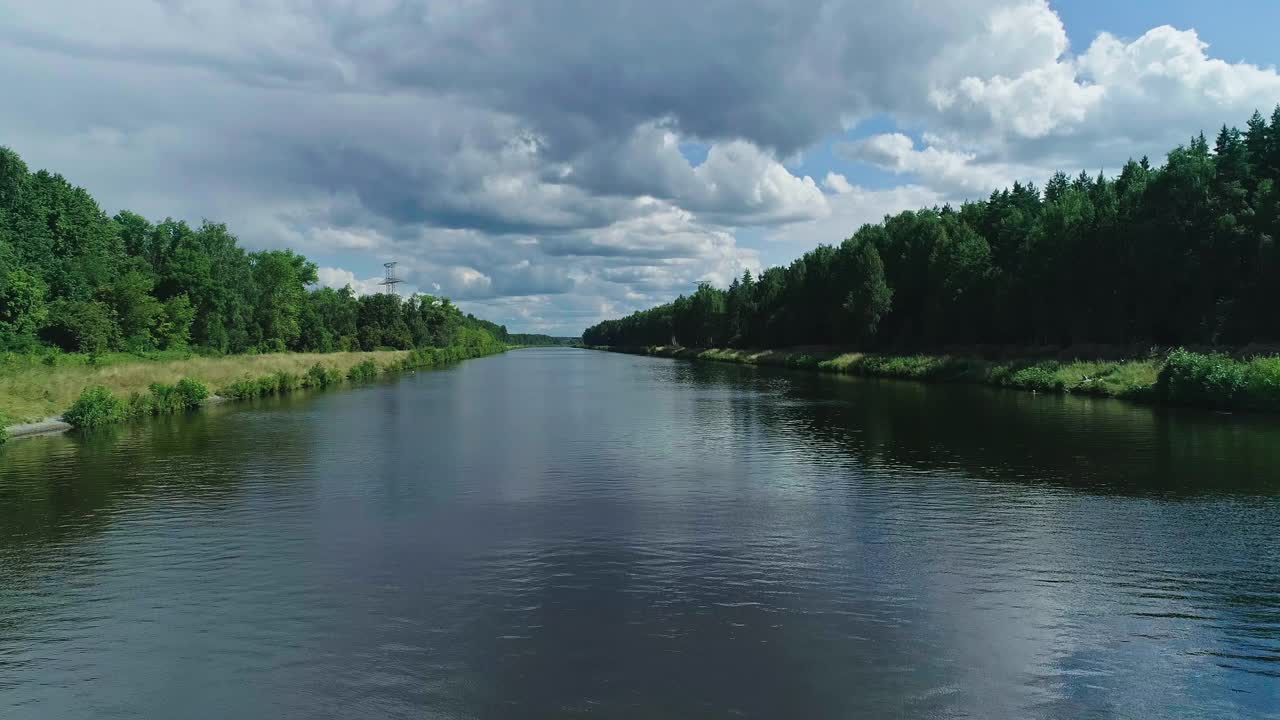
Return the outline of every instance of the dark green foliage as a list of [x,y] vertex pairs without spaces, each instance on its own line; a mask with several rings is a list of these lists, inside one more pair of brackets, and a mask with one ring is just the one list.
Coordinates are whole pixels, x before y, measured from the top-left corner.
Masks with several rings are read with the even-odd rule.
[[189,409],[197,407],[207,399],[211,394],[208,386],[197,380],[190,378],[182,378],[176,385],[176,391],[181,400],[183,407]]
[[335,368],[327,367],[318,363],[308,369],[303,382],[309,387],[318,387],[322,388],[337,384],[342,382],[344,378],[343,374]]
[[1235,405],[1238,398],[1247,386],[1246,365],[1223,355],[1194,353],[1181,348],[1170,353],[1158,377],[1157,392],[1162,399],[1173,404],[1207,407],[1229,408]]
[[85,390],[73,405],[63,416],[65,421],[77,428],[92,428],[132,418],[179,413],[197,408],[209,397],[210,391],[204,383],[190,378],[183,378],[175,384],[151,383],[148,393],[132,393],[127,400],[121,400],[104,387],[95,387]]
[[372,380],[378,375],[379,371],[377,363],[370,359],[361,362],[350,368],[347,374],[347,378],[353,382],[366,382]]
[[50,307],[48,323],[41,333],[45,339],[63,350],[91,354],[100,354],[117,348],[119,341],[119,327],[112,309],[105,303],[94,300],[64,300],[55,301]]
[[1033,390],[1059,392],[1064,389],[1063,382],[1048,368],[1041,366],[1031,366],[1014,371],[1004,384],[1014,387]]
[[21,268],[11,268],[5,271],[0,264],[0,336],[32,338],[46,322],[48,313],[46,299],[47,289],[42,279]]
[[879,253],[870,242],[864,242],[849,254],[846,273],[849,291],[841,307],[848,315],[848,331],[842,334],[849,340],[867,342],[874,339],[880,322],[891,310],[893,291],[888,287]]
[[9,438],[7,429],[8,421],[3,415],[0,415],[0,445],[3,445]]
[[1224,126],[1211,144],[1202,133],[1169,153],[1164,167],[1153,167],[1145,158],[1127,163],[1117,177],[1054,174],[1043,190],[1019,182],[978,202],[902,213],[863,227],[838,247],[820,246],[788,265],[742,276],[723,291],[703,285],[693,295],[587,329],[583,342],[598,346],[774,347],[853,344],[868,349],[935,351],[956,345],[1069,346],[1079,344],[1146,345],[1235,345],[1280,340],[1280,146],[1280,107],[1269,121],[1255,113],[1244,132]]
[[126,403],[112,394],[106,387],[96,386],[84,390],[77,400],[63,415],[63,420],[76,428],[91,429],[118,422],[128,417],[130,408]]
[[0,351],[35,352],[42,344],[95,355],[118,351],[141,353],[189,347],[208,353],[401,349],[452,346],[463,328],[481,329],[500,342],[507,342],[506,328],[465,314],[446,299],[421,296],[402,300],[393,294],[356,297],[350,288],[311,290],[317,279],[316,265],[288,249],[247,253],[225,225],[206,221],[195,227],[169,218],[155,224],[130,211],[109,218],[88,194],[54,173],[31,172],[14,152],[0,147]]
[[150,409],[151,414],[173,414],[181,412],[186,409],[184,402],[175,385],[160,383],[152,383],[149,388],[152,401]]
[[506,341],[513,345],[530,347],[537,346],[569,346],[581,344],[581,337],[560,337],[541,334],[517,333],[509,333]]
[[231,399],[247,399],[261,397],[276,394],[278,388],[278,384],[274,375],[257,378],[247,378],[239,380],[223,388],[218,392],[221,396]]

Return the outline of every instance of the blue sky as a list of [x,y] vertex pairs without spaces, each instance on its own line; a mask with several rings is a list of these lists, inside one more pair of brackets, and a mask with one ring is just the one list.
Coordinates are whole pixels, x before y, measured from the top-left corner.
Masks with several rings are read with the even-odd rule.
[[1274,28],[1280,26],[1280,2],[1122,2],[1019,0],[836,0],[823,4],[748,0],[618,0],[609,3],[416,0],[253,0],[235,7],[154,0],[0,2],[0,65],[6,69],[6,102],[0,105],[0,139],[36,167],[53,168],[93,192],[109,213],[128,208],[150,217],[224,220],[249,248],[294,247],[320,264],[322,283],[373,291],[384,261],[398,259],[406,290],[448,295],[471,311],[517,330],[575,334],[591,323],[671,299],[702,281],[716,282],[790,260],[821,242],[836,242],[886,213],[979,197],[1018,178],[1042,182],[1053,170],[1113,170],[1130,156],[1161,154],[1202,128],[1244,123],[1251,111],[1280,103]]

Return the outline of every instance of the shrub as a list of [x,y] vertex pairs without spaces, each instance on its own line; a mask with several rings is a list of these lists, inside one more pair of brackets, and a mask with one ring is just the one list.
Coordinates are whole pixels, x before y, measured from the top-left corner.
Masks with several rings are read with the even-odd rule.
[[8,439],[8,433],[7,429],[8,421],[3,415],[0,415],[0,445],[3,445]]
[[335,368],[326,367],[318,363],[308,369],[304,378],[304,383],[310,387],[326,387],[340,383],[343,379],[342,373]]
[[347,374],[347,378],[353,382],[365,382],[374,379],[380,371],[377,364],[372,358],[361,362],[350,368]]
[[127,404],[127,408],[126,412],[129,417],[140,417],[157,414],[157,407],[154,394],[146,394],[135,392],[130,394]]
[[73,427],[85,429],[94,428],[120,421],[127,417],[128,409],[125,402],[114,396],[105,386],[95,386],[86,389],[63,415],[63,419]]
[[1170,353],[1157,378],[1157,393],[1159,398],[1168,403],[1217,408],[1232,407],[1240,397],[1247,384],[1244,364],[1237,362],[1226,356],[1215,354],[1209,355],[1191,352],[1180,348]]
[[1247,393],[1250,405],[1262,409],[1280,409],[1280,357],[1260,357],[1251,359],[1246,365],[1244,371]]
[[149,388],[152,401],[151,412],[142,414],[171,414],[176,413],[184,409],[180,398],[177,392],[176,386],[163,383],[152,383]]
[[207,385],[200,381],[192,378],[182,378],[177,384],[175,388],[184,408],[189,409],[197,407],[212,395]]
[[[281,371],[273,374],[256,378],[246,378],[238,380],[223,388],[219,393],[224,397],[236,399],[254,398],[287,393],[291,391],[310,386],[308,380],[311,376],[310,370],[306,376],[300,376],[293,373]],[[337,371],[331,371],[335,376]]]
[[1015,387],[1049,392],[1062,391],[1065,387],[1063,382],[1057,377],[1054,372],[1043,366],[1029,366],[1016,371],[1008,379],[1007,383]]
[[256,378],[245,378],[235,381],[221,390],[220,394],[226,398],[241,399],[255,398],[277,393],[278,389],[278,380],[275,375]]
[[276,394],[283,394],[303,387],[303,381],[302,377],[296,374],[285,371],[280,371],[271,376],[274,380]]

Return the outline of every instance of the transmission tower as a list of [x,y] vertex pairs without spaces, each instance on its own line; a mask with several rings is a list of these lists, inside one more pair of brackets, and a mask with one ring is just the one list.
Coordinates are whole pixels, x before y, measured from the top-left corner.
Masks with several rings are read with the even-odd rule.
[[385,273],[385,279],[378,284],[385,287],[384,293],[388,295],[393,295],[397,294],[396,285],[403,281],[395,276],[394,268],[396,267],[397,263],[394,261],[384,263]]

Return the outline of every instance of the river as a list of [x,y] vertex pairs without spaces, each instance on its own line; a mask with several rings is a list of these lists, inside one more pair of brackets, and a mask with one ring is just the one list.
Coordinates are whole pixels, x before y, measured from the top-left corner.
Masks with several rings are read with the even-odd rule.
[[0,718],[760,717],[1189,718],[1280,717],[1280,420],[1165,411],[1115,401],[864,379],[563,349],[529,349],[358,388],[298,395],[123,426],[91,437],[61,436],[14,441],[0,451]]

